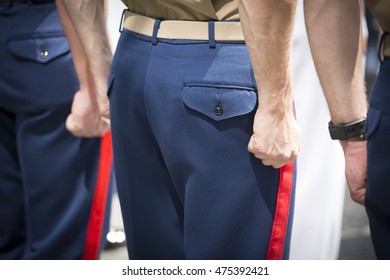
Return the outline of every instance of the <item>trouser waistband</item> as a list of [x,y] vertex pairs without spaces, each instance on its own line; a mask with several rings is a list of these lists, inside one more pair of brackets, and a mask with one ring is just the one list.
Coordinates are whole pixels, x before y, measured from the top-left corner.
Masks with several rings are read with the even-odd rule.
[[[244,38],[241,27],[241,23],[237,21],[194,21],[172,20],[166,20],[156,19],[134,13],[126,9],[124,12],[123,28],[127,29],[134,32],[151,37],[155,36],[161,39],[201,40],[209,40],[211,35],[215,41],[244,41]],[[158,25],[155,24],[157,20]]]

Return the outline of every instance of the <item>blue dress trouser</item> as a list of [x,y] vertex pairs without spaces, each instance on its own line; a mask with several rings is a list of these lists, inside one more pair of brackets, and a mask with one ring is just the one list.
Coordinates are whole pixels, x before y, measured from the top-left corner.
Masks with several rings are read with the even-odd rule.
[[55,5],[54,3],[37,4],[29,3],[0,3],[0,166],[0,259],[81,259],[85,248],[87,229],[98,171],[100,150],[100,138],[86,139],[73,137],[65,128],[65,120],[69,114],[74,94],[78,89],[78,83],[66,37],[64,36]]
[[[288,259],[295,179],[293,167],[283,176],[280,170],[265,166],[246,149],[252,132],[253,119],[257,106],[257,93],[247,48],[243,42],[217,42],[214,48],[209,41],[155,39],[124,29],[121,34],[114,58],[109,79],[109,94],[111,102],[111,119],[117,187],[122,209],[128,249],[130,259],[259,259],[272,258],[272,251],[278,246],[281,258]],[[287,192],[278,192],[278,186],[283,185],[286,178],[290,181]],[[275,214],[279,208],[286,211],[276,222]],[[279,236],[278,242],[270,242],[271,237]],[[287,194],[281,203],[276,198]]]
[[368,160],[367,181],[367,190],[365,202],[366,208],[368,214],[372,239],[376,255],[380,259],[390,259],[390,184],[387,177],[390,171],[390,58],[385,58],[381,65],[379,73],[370,96],[369,107],[367,119]]

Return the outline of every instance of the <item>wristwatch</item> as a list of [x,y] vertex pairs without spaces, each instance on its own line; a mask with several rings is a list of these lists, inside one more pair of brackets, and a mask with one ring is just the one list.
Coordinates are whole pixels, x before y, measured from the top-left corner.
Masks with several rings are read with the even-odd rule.
[[346,124],[334,125],[332,121],[329,122],[329,126],[328,126],[331,139],[336,140],[347,140],[354,137],[359,136],[361,137],[359,138],[365,139],[364,134],[365,134],[366,126],[366,118],[364,118],[348,124]]

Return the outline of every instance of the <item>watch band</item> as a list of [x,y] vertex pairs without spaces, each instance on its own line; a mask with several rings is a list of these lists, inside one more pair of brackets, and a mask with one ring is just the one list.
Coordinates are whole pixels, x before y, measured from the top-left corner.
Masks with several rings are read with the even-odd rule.
[[366,118],[364,118],[348,124],[346,124],[334,125],[332,121],[329,122],[329,126],[328,126],[331,139],[336,140],[346,140],[352,138],[352,137],[361,136],[362,139],[364,139],[364,135],[366,128]]

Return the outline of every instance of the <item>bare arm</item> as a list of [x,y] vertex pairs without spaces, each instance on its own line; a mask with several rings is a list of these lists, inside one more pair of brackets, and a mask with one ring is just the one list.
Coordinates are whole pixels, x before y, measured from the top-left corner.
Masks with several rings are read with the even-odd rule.
[[107,36],[104,12],[104,1],[102,0],[91,1],[87,0],[57,0],[62,2],[69,17],[72,23],[80,41],[87,58],[88,64],[94,80],[97,93],[97,99],[100,110],[103,117],[109,118],[109,103],[106,96],[107,84],[107,80],[112,59],[112,54]]
[[[328,104],[333,124],[347,124],[366,117],[367,106],[363,73],[362,68],[362,50],[360,24],[361,17],[358,0],[318,0],[314,1],[305,1],[305,20],[314,61]],[[346,176],[352,199],[361,204],[364,203],[366,180],[366,142],[359,139],[352,139],[345,141],[341,141],[346,161]]]
[[240,18],[246,42],[250,55],[258,90],[259,106],[255,118],[253,135],[247,148],[266,165],[271,165],[276,168],[280,167],[293,160],[297,156],[299,148],[299,130],[293,113],[292,88],[292,80],[290,68],[290,57],[292,45],[292,34],[294,25],[296,9],[296,0],[239,0],[239,6]]
[[334,0],[317,0],[315,1],[305,1],[305,19],[312,53],[315,64],[330,110],[332,121],[336,124],[353,122],[366,116],[367,109],[364,80],[362,68],[362,50],[360,26],[361,18],[358,0],[348,0],[344,1]]
[[74,28],[61,1],[57,0],[57,8],[63,27],[71,48],[73,60],[80,86],[79,91],[75,94],[70,114],[67,119],[66,124],[67,129],[74,135],[82,137],[94,137],[103,135],[109,128],[109,121],[106,119],[101,117],[96,96],[96,89],[92,73],[91,74],[90,69],[86,55],[80,41]]

